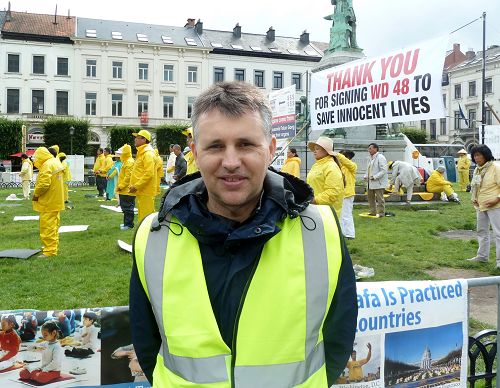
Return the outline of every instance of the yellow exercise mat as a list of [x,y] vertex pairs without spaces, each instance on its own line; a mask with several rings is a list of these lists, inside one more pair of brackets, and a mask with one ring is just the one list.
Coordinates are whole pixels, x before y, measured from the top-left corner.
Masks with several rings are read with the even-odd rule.
[[380,218],[379,215],[370,215],[370,213],[360,213],[359,216],[367,218]]
[[413,193],[419,195],[422,200],[429,201],[433,199],[434,197],[434,193],[424,192],[416,192],[418,193]]

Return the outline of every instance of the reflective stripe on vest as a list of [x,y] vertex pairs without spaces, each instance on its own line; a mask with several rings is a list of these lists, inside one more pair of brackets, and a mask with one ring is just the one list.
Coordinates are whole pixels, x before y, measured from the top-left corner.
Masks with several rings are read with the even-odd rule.
[[[301,214],[302,220],[297,220],[301,226],[302,243],[304,256],[305,296],[305,353],[301,361],[295,362],[260,365],[239,365],[237,355],[234,371],[235,387],[247,388],[259,386],[267,386],[275,388],[296,386],[305,382],[325,364],[321,329],[333,296],[341,259],[340,240],[334,242],[335,265],[329,265],[328,252],[333,251],[326,246],[324,217],[327,221],[328,237],[332,236],[333,228],[338,236],[334,217],[329,208],[321,206],[310,206]],[[225,352],[211,357],[186,357],[170,354],[164,321],[165,317],[163,287],[167,245],[170,232],[163,229],[158,232],[149,232],[149,225],[157,215],[151,215],[143,222],[135,240],[148,236],[143,259],[140,248],[136,250],[136,257],[139,274],[152,305],[162,339],[160,354],[163,358],[165,367],[189,382],[197,384],[206,384],[229,381],[227,362],[231,355]],[[168,221],[170,228],[176,227]],[[186,228],[182,233],[189,233]],[[280,231],[274,238],[284,232]]]

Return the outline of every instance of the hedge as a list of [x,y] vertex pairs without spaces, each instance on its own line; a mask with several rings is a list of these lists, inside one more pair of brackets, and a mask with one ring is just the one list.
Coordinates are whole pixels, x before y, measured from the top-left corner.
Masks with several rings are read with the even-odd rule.
[[20,120],[10,120],[6,118],[0,117],[0,159],[9,159],[10,155],[21,151],[22,141],[22,128],[23,122]]
[[[47,147],[57,144],[59,147],[60,152],[68,154],[72,153],[76,155],[88,155],[88,142],[90,138],[89,121],[85,120],[69,118],[65,119],[57,118],[48,118],[43,124],[42,126],[44,130],[44,142]],[[71,138],[70,131],[70,127],[74,127],[74,134]]]

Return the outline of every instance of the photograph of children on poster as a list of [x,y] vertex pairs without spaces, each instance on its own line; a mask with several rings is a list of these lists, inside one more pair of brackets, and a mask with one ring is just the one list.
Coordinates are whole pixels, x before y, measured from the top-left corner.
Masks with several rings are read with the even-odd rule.
[[467,307],[467,283],[462,280],[446,280],[448,281],[389,282],[357,283],[357,289],[359,310],[356,337],[351,355],[341,375],[333,387],[348,388],[390,387],[409,388],[428,386],[439,387],[467,387],[467,348],[468,330]]

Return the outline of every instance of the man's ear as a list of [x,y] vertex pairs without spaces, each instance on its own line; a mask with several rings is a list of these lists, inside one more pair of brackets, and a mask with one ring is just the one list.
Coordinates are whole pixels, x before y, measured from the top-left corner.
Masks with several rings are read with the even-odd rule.
[[195,159],[196,161],[197,159],[197,149],[194,141],[192,141],[189,146],[192,152]]
[[269,145],[269,165],[270,165],[274,157],[276,151],[277,145],[276,137],[273,135],[271,139],[271,141]]

